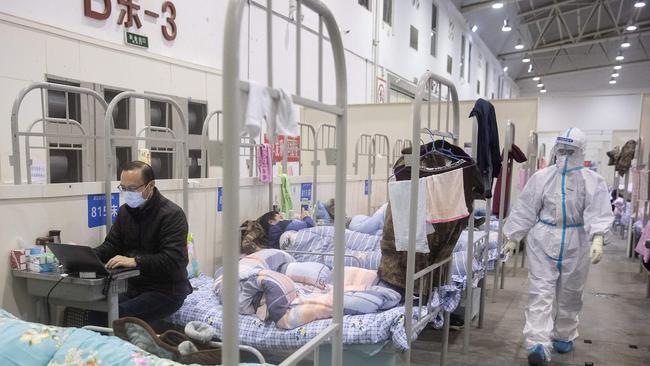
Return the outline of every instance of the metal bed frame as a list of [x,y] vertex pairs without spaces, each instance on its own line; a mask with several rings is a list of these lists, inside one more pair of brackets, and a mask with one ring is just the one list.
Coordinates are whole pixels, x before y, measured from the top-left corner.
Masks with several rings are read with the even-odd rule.
[[[78,121],[69,118],[70,114],[68,99],[70,93],[87,95],[91,97],[106,111],[108,105],[102,96],[96,91],[86,88],[46,82],[37,82],[28,85],[20,91],[13,103],[11,117],[12,149],[12,154],[9,158],[10,164],[13,168],[14,184],[18,185],[22,184],[20,145],[19,137],[24,136],[26,140],[25,151],[27,174],[27,183],[32,184],[30,169],[32,164],[30,153],[30,149],[42,149],[47,151],[52,149],[75,150],[87,151],[86,141],[98,139],[97,137],[89,135]],[[40,90],[41,117],[36,119],[30,126],[26,132],[21,132],[19,126],[19,113],[24,98],[33,90]],[[47,104],[45,100],[45,91],[59,91],[65,94],[65,104],[66,118],[53,118],[47,116]],[[78,139],[82,140],[82,147],[73,146],[67,147],[51,147],[45,142],[47,137]],[[47,133],[46,128],[47,124],[65,125],[69,126],[68,134],[52,133]],[[29,141],[31,137],[43,137],[43,147],[31,147]],[[86,162],[87,169],[83,170],[82,181],[87,181],[90,168]],[[43,124],[43,132],[32,132],[34,128],[39,122]],[[76,127],[82,134],[72,134],[72,127]],[[50,182],[51,173],[48,168],[47,182]],[[97,113],[95,107],[93,113]],[[107,170],[106,174],[110,174]]]
[[[528,142],[527,153],[527,163],[526,180],[527,182],[538,169],[540,156],[539,157],[539,152],[538,133],[535,131],[530,131]],[[521,262],[520,267],[524,268],[525,264],[526,252],[526,246],[524,245],[521,251]],[[513,277],[516,276],[517,263],[516,259],[513,268]]]
[[[375,150],[373,160],[373,166],[376,170],[377,159],[384,157],[386,161],[386,201],[388,201],[388,181],[390,180],[391,172],[391,155],[390,141],[388,135],[375,133],[373,136],[373,145]],[[373,211],[368,214],[372,215]]]
[[337,139],[336,125],[325,123],[321,123],[316,130],[315,141],[316,148],[314,165],[314,176],[312,190],[312,196],[315,208],[315,204],[318,199],[317,193],[318,173],[317,167],[320,166],[321,161],[318,158],[319,152],[323,152],[325,156],[325,166],[335,166],[337,159],[336,141]]
[[[628,223],[627,232],[627,255],[630,259],[634,257],[634,249],[636,245],[633,241],[633,226],[637,219],[639,206],[638,196],[636,201],[631,202],[632,205],[632,211],[630,219]],[[644,165],[643,158],[643,147],[642,145],[643,141],[640,136],[637,140],[635,155],[637,164],[636,165],[637,171],[640,171]],[[632,201],[631,193],[629,196],[630,201]],[[627,176],[629,177],[630,173],[629,170]],[[633,182],[633,184],[638,184],[638,182]],[[625,180],[629,182],[629,178]],[[627,183],[626,185],[626,191],[627,189]]]
[[371,209],[372,183],[372,176],[375,171],[375,152],[376,148],[373,136],[364,133],[359,135],[355,147],[355,160],[353,164],[354,168],[354,174],[358,176],[359,164],[359,156],[364,156],[368,158],[367,183],[367,206],[366,208],[368,216],[372,214]]
[[[338,141],[347,141],[347,85],[344,49],[339,28],[333,15],[323,3],[317,0],[298,0],[295,20],[296,28],[296,93],[293,97],[294,103],[331,114],[336,116],[336,137]],[[225,159],[223,169],[223,201],[224,217],[223,244],[223,292],[229,294],[223,301],[223,364],[230,366],[239,364],[238,299],[239,288],[238,271],[239,245],[227,245],[238,242],[239,234],[239,159]],[[313,351],[318,360],[318,346],[330,338],[332,345],[332,364],[341,366],[343,357],[342,329],[343,321],[343,283],[344,249],[340,243],[344,243],[346,182],[346,145],[342,144],[337,150],[336,182],[335,197],[337,204],[335,208],[335,242],[340,244],[335,247],[334,260],[334,281],[333,322],[328,328],[283,361],[282,365],[295,365]],[[239,121],[242,117],[242,99],[240,91],[247,92],[250,86],[247,82],[240,80],[239,66],[240,36],[244,7],[248,2],[244,0],[229,0],[224,34],[223,69],[223,89],[231,92],[223,93],[223,117],[228,122],[224,126],[224,156],[237,156],[240,125]],[[319,17],[319,102],[301,97],[301,49],[302,9],[303,5],[315,12]],[[322,103],[322,23],[327,28],[332,48],[336,82],[336,103],[332,105]],[[271,0],[267,0],[267,86],[274,103],[277,103],[278,93],[273,87],[272,26],[273,17]],[[274,125],[275,117],[273,112],[269,121]]]
[[[219,152],[221,153],[223,149],[223,143],[220,138],[221,136],[221,120],[222,110],[217,110],[209,113],[204,120],[202,128],[201,143],[201,157],[198,162],[201,167],[201,178],[208,178],[208,170],[209,166],[208,161],[209,122],[216,116],[217,139]],[[239,156],[248,158],[248,177],[254,177],[255,175],[256,149],[259,145],[253,138],[247,137],[240,137],[240,148]],[[222,161],[218,161],[216,165],[222,166]],[[223,155],[219,154],[222,159]]]
[[[239,350],[243,351],[248,352],[255,356],[261,365],[267,365],[266,361],[263,355],[256,349],[252,347],[244,345],[239,345]],[[98,333],[108,335],[114,335],[114,328],[97,326],[88,325],[81,328]],[[208,345],[214,348],[223,348],[223,342],[209,341]]]
[[391,164],[393,164],[398,160],[401,155],[401,151],[407,146],[412,147],[412,142],[408,139],[397,139],[393,145],[392,160]]
[[[106,198],[106,202],[111,202],[111,194],[112,190],[110,173],[114,166],[116,159],[116,154],[114,144],[114,140],[118,139],[122,140],[143,141],[147,142],[152,141],[166,143],[172,143],[176,146],[171,149],[163,149],[164,152],[175,154],[179,169],[175,171],[177,179],[182,179],[182,207],[189,221],[188,200],[188,174],[190,163],[188,147],[187,141],[188,137],[188,126],[186,117],[178,103],[173,99],[169,97],[135,92],[131,91],[118,93],[108,105],[104,120],[105,133],[104,156],[105,168],[104,187]],[[114,127],[112,118],[113,112],[120,100],[129,98],[166,103],[174,109],[178,115],[184,132],[183,136],[177,137],[173,130],[167,127],[146,126],[137,132],[135,136],[124,136],[114,134]],[[163,133],[171,137],[141,136],[145,132],[150,132]],[[112,215],[106,215],[106,229],[108,233],[112,225]]]
[[[457,92],[453,83],[427,71],[420,77],[417,87],[412,109],[413,120],[412,141],[420,141],[421,126],[421,108],[425,96],[428,101],[427,126],[431,128],[431,93],[435,82],[440,90],[443,84],[454,99],[448,98],[446,102],[448,111],[450,102],[453,106],[454,118],[451,132],[449,127],[449,112],[447,115],[446,132],[441,132],[440,103],[440,92],[438,100],[438,129],[432,134],[445,138],[450,138],[457,144],[459,133],[459,105]],[[451,277],[450,265],[452,257],[446,259],[430,266],[425,269],[415,273],[416,236],[417,226],[416,220],[409,220],[409,234],[407,258],[405,298],[405,326],[409,348],[401,357],[404,364],[410,364],[413,329],[429,321],[434,316],[431,312],[414,323],[413,318],[413,307],[414,281],[429,275],[431,280],[435,269],[442,268],[439,272],[439,280],[442,284],[443,265],[447,265],[445,282],[449,282]],[[405,163],[411,165],[410,190],[410,208],[409,217],[417,217],[417,210],[420,162],[419,161],[419,144],[414,144],[411,155],[405,159]],[[440,364],[445,366],[447,356],[449,336],[449,312],[445,312],[442,347]],[[470,229],[468,240],[468,267],[467,280],[470,286],[466,286],[471,300],[471,289],[473,246],[473,231]],[[474,216],[470,215],[470,227],[473,227]],[[430,287],[427,293],[431,293],[434,281],[430,281]],[[421,310],[422,302],[422,296],[420,296],[418,304]],[[471,315],[471,301],[467,307]],[[422,292],[422,281],[420,281],[420,295]],[[477,125],[474,125],[474,131],[477,131]],[[465,332],[468,340],[469,332]]]
[[312,187],[311,208],[315,207],[316,201],[314,190],[317,183],[318,157],[318,146],[316,138],[317,131],[312,125],[304,123],[298,123],[300,128],[299,163],[300,173],[302,174],[303,163],[302,154],[304,152],[313,152],[313,158],[311,161],[311,166],[313,167],[312,178]]
[[[503,151],[502,166],[501,170],[502,181],[500,193],[499,212],[499,222],[497,247],[498,253],[501,253],[504,243],[503,227],[505,219],[505,204],[506,188],[512,182],[507,182],[504,180],[508,179],[507,170],[507,165],[508,157],[511,151],[515,136],[515,125],[510,121],[508,121],[506,128],[505,142]],[[496,295],[499,288],[504,289],[505,273],[505,264],[499,260],[495,263],[494,280],[494,285],[492,295],[492,302],[496,302]],[[518,248],[516,248],[514,257],[517,257]],[[516,266],[516,258],[515,260],[515,268]],[[499,283],[499,277],[500,279],[500,286]]]

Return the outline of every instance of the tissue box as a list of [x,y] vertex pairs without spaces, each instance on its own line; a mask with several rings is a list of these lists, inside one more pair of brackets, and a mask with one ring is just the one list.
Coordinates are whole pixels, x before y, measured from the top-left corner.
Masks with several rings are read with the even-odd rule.
[[27,257],[25,254],[25,250],[21,249],[15,249],[10,251],[10,264],[12,269],[21,270],[27,270]]

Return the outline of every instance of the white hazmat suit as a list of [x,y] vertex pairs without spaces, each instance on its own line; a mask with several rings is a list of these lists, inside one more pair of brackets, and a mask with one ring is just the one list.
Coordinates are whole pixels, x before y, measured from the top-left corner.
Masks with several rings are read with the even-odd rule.
[[[535,173],[527,184],[511,211],[504,227],[504,233],[510,242],[518,242],[526,236],[529,271],[529,302],[526,311],[526,322],[524,333],[529,351],[536,350],[541,353],[542,345],[545,361],[549,361],[553,341],[570,343],[577,338],[578,314],[583,306],[582,295],[590,265],[590,251],[595,264],[602,254],[602,239],[609,231],[613,219],[607,186],[604,179],[594,171],[583,169],[584,151],[586,143],[585,136],[579,129],[573,128],[565,131],[556,141],[555,151],[557,158],[555,164]],[[590,249],[593,240],[594,250]]]

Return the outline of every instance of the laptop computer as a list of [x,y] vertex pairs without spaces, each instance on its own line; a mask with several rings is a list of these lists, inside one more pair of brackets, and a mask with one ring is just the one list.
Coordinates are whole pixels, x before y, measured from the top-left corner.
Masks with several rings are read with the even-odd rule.
[[91,247],[81,245],[63,244],[48,243],[47,246],[57,258],[66,270],[66,273],[75,274],[82,272],[93,272],[98,276],[106,276],[135,269],[136,268],[125,268],[107,269],[95,252]]

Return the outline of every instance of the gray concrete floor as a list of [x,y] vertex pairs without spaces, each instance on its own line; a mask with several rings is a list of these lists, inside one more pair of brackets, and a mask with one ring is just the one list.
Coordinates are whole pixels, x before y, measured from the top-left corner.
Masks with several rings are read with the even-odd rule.
[[[592,267],[584,294],[584,306],[580,317],[579,334],[573,353],[562,355],[553,352],[551,365],[584,365],[587,361],[597,365],[632,365],[650,366],[650,299],[645,299],[646,275],[639,272],[639,260],[627,259],[624,241],[619,238],[605,248],[603,261]],[[451,331],[448,361],[447,365],[527,365],[524,338],[522,332],[525,321],[524,312],[527,301],[527,270],[518,268],[515,278],[512,274],[512,263],[508,263],[504,290],[497,291],[496,302],[491,302],[491,289],[487,292],[484,328],[472,327],[470,345],[467,352],[463,352],[463,331]],[[428,365],[437,364],[440,356],[440,345],[441,331],[426,329],[413,345],[412,365]],[[490,276],[487,283],[489,290],[494,285]]]

